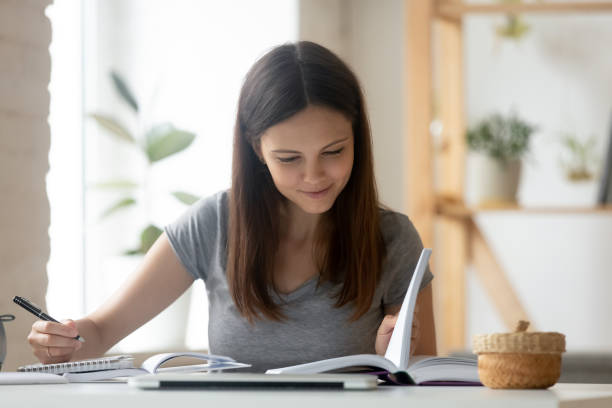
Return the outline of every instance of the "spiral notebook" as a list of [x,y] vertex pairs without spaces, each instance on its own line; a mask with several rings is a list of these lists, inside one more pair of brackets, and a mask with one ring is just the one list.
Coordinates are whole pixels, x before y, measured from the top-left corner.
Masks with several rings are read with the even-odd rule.
[[85,360],[52,364],[35,364],[23,366],[18,368],[18,372],[36,372],[56,374],[71,373],[105,370],[111,370],[129,368],[134,368],[134,358],[129,355],[117,355],[119,356],[114,356]]
[[[165,372],[206,372],[249,367],[250,365],[237,362],[229,357],[191,352],[179,352],[177,353],[164,353],[155,355],[144,361],[141,367],[134,367],[134,358],[129,355],[123,355],[55,364],[37,364],[19,367],[18,371],[25,372],[61,374],[70,382],[86,382],[113,379],[120,377],[126,377]],[[186,357],[206,362],[206,364],[193,364],[181,366],[161,367],[165,362],[178,357]]]

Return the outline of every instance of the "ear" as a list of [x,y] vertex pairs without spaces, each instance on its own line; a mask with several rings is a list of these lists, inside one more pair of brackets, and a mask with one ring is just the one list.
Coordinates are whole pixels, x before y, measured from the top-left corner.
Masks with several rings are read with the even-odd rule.
[[259,159],[262,164],[266,165],[263,155],[261,147],[261,139],[258,139],[253,142],[252,147],[255,154]]

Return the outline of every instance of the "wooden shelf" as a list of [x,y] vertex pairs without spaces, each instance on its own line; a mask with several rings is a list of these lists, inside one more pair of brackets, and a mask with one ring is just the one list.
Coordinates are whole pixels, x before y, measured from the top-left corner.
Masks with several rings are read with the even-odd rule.
[[569,214],[599,215],[603,214],[612,215],[612,205],[587,207],[567,206],[522,207],[517,205],[508,204],[504,205],[503,204],[486,206],[472,207],[465,206],[463,203],[455,202],[439,198],[436,201],[436,214],[448,217],[459,218],[468,218],[478,214],[494,212],[500,212],[541,215],[546,214],[552,215]]
[[612,13],[612,2],[608,1],[596,2],[560,2],[504,4],[486,3],[481,4],[475,3],[450,2],[446,1],[438,1],[436,7],[435,13],[442,18],[456,19],[469,14],[520,14],[535,13],[546,14],[569,13],[584,13],[607,12]]
[[[507,4],[494,0],[484,3],[469,3],[465,0],[405,0],[406,70],[406,103],[407,121],[405,145],[406,162],[406,210],[420,234],[425,246],[435,246],[440,249],[432,262],[438,278],[434,284],[434,296],[437,319],[436,326],[439,353],[444,354],[451,351],[469,348],[466,342],[466,266],[471,265],[507,328],[512,331],[517,320],[533,321],[523,306],[495,253],[474,219],[479,214],[515,214],[541,216],[557,215],[568,216],[612,215],[612,205],[597,207],[562,206],[528,207],[501,205],[474,208],[465,205],[462,199],[464,192],[466,143],[464,66],[463,16],[472,15],[519,14],[540,13],[544,15],[557,14],[612,13],[612,0],[601,1],[541,2],[537,0],[515,4]],[[444,124],[442,136],[446,146],[442,151],[433,148],[429,130],[434,114],[432,107],[436,105],[435,91],[439,93],[436,117]],[[434,183],[434,162],[436,163]]]

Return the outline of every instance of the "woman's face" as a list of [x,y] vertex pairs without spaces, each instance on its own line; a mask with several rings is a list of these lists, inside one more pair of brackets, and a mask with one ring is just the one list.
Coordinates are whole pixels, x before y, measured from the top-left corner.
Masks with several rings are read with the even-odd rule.
[[270,172],[276,187],[282,195],[305,212],[312,214],[322,214],[330,209],[350,178],[354,155],[354,140],[351,122],[342,114],[332,109],[318,106],[309,106],[288,119],[269,128],[261,137],[261,154]]

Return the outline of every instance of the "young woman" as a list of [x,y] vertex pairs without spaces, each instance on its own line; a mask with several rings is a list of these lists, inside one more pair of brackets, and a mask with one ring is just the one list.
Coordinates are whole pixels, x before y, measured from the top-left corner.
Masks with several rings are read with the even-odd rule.
[[[28,338],[35,355],[43,364],[98,356],[167,307],[197,279],[204,279],[209,301],[209,352],[229,356],[248,364],[257,371],[350,354],[369,353],[385,354],[400,306],[422,248],[418,234],[407,217],[379,206],[373,169],[370,131],[361,89],[354,74],[336,55],[319,45],[306,41],[276,47],[256,62],[247,75],[240,94],[234,137],[232,188],[200,201],[168,227],[145,257],[144,262],[115,295],[93,313],[79,320],[60,323],[36,321]],[[413,342],[415,354],[436,354],[431,287],[432,273],[427,270],[418,299]],[[73,339],[77,333],[86,339],[85,344]]]

